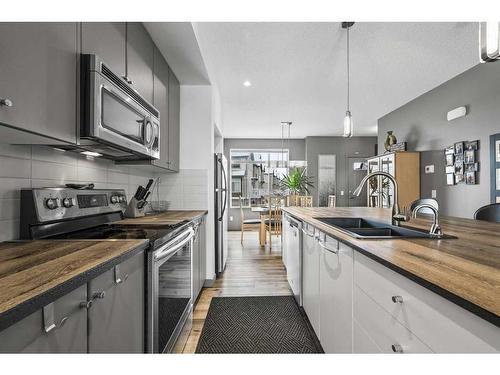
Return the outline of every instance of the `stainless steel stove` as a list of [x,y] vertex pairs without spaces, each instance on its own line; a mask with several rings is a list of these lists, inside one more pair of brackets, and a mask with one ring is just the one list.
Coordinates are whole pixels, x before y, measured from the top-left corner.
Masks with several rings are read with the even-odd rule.
[[146,285],[146,310],[147,344],[145,350],[152,353],[170,352],[192,311],[192,255],[193,239],[195,231],[189,222],[151,226],[143,225],[119,225],[127,205],[125,191],[120,189],[88,190],[80,190],[64,188],[21,189],[21,225],[20,232],[23,239],[148,239],[150,243],[145,266],[148,274]]

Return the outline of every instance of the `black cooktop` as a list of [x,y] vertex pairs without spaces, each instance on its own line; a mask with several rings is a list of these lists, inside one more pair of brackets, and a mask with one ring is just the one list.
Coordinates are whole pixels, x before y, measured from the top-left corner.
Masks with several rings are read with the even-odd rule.
[[55,239],[147,239],[156,247],[156,242],[162,243],[169,239],[173,233],[189,222],[185,221],[175,224],[167,224],[159,226],[121,226],[118,224],[106,224],[82,230],[58,235],[50,238]]

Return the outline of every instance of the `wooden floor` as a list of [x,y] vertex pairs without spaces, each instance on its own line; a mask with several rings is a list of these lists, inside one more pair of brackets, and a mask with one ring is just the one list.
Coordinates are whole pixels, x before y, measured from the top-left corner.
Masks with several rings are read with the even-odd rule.
[[271,252],[268,245],[264,248],[259,247],[258,232],[245,232],[243,247],[240,242],[241,231],[233,231],[228,233],[228,257],[225,271],[221,277],[215,281],[213,287],[203,289],[194,308],[192,325],[184,333],[185,337],[179,339],[179,344],[174,351],[180,353],[194,353],[199,339],[212,298],[220,296],[249,296],[272,295],[292,295],[288,284],[284,267],[281,258],[281,244],[280,237],[273,236],[273,244]]

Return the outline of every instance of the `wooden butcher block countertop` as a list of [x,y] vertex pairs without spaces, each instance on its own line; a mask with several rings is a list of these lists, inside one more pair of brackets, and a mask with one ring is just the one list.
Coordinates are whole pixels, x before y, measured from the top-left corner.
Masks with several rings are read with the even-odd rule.
[[[421,238],[417,239],[356,239],[315,219],[319,217],[361,217],[391,223],[391,209],[361,207],[357,208],[315,208],[287,207],[283,209],[291,215],[308,223],[384,265],[422,285],[494,324],[500,327],[500,224],[452,217],[440,217],[440,224],[444,234],[456,236],[456,239],[442,239],[438,240]],[[428,230],[431,224],[431,220],[418,218],[402,224],[404,226]]]
[[205,215],[209,211],[203,210],[171,210],[155,215],[151,215],[138,218],[129,218],[121,220],[114,224],[127,225],[155,225],[176,224],[185,221],[190,221],[195,220]]
[[146,248],[148,242],[144,240],[36,240],[34,241],[17,241],[0,243],[0,330],[3,329],[60,297]]

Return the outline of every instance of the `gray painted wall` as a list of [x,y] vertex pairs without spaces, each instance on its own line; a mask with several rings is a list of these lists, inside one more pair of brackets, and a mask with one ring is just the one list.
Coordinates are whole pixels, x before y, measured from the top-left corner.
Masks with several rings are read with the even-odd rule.
[[[421,197],[430,197],[432,188],[437,191],[437,198],[441,206],[441,212],[446,215],[471,218],[476,209],[488,203],[490,199],[489,150],[489,135],[500,132],[500,63],[491,63],[478,65],[419,97],[378,120],[378,139],[379,149],[383,149],[383,144],[388,130],[393,130],[399,141],[407,141],[409,150],[424,151],[421,156],[422,171],[421,176]],[[480,139],[479,163],[480,161],[479,184],[447,186],[443,158],[443,148],[458,141]],[[449,122],[445,118],[448,111],[463,105],[468,106],[468,116]],[[435,164],[435,174],[423,174],[424,167],[431,164]]]
[[[377,137],[354,137],[350,138],[338,137],[307,137],[305,141],[306,151],[306,158],[308,165],[308,175],[311,176],[314,187],[311,191],[313,198],[313,205],[316,206],[318,201],[317,181],[318,169],[318,155],[323,154],[336,154],[336,184],[337,206],[348,206],[348,188],[347,173],[348,157],[369,157],[375,155],[375,146],[377,142]],[[340,195],[340,191],[344,191],[344,196]]]
[[[230,156],[230,149],[281,149],[282,143],[280,139],[228,139],[224,139],[224,152],[229,164]],[[290,139],[289,146],[290,160],[305,160],[305,139]],[[229,208],[228,213],[228,230],[240,230],[241,225],[240,216],[240,208]],[[251,212],[251,209],[244,209],[245,219],[255,218],[259,217],[258,213]],[[231,222],[231,216],[233,220]]]

